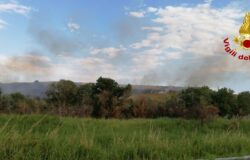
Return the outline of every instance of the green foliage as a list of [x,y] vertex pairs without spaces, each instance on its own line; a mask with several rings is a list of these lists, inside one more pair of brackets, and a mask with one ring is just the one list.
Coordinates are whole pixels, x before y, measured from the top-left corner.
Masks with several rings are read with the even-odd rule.
[[12,100],[13,98],[13,101],[17,102],[25,100],[26,98],[23,94],[16,92],[18,93],[13,93],[9,95]]
[[241,115],[246,115],[250,114],[250,92],[246,91],[248,92],[243,92],[239,93],[237,97],[237,101],[239,113]]
[[92,103],[91,97],[92,91],[92,87],[93,89],[94,84],[90,83],[86,84],[85,84],[78,86],[77,93],[77,100],[79,105],[90,104]]
[[144,118],[171,117],[177,117],[197,119],[201,120],[203,122],[218,115],[231,118],[235,116],[245,116],[250,114],[250,92],[243,92],[237,95],[231,89],[224,88],[214,91],[205,86],[201,87],[189,87],[179,92],[171,92],[163,94],[147,94],[131,95],[132,90],[132,86],[129,84],[125,86],[119,85],[114,79],[101,77],[97,79],[96,83],[78,84],[68,80],[61,80],[58,82],[52,83],[47,92],[47,97],[44,99],[36,99],[27,97],[19,93],[14,93],[7,95],[0,94],[0,112],[5,113],[21,113],[19,114],[41,113],[58,114],[62,116],[76,116],[87,117],[92,116],[98,118]]
[[114,79],[100,77],[99,79],[98,77],[96,84],[93,85],[92,89],[92,93],[91,97],[93,102],[93,111],[92,115],[95,117],[103,117],[108,118],[113,116],[117,107],[122,107],[124,103],[125,100],[130,96],[132,87],[130,86],[132,85],[127,85],[126,87],[122,87],[118,85],[118,83],[113,80]]
[[77,115],[81,114],[87,116],[91,114],[95,117],[105,117],[107,118],[116,116],[122,114],[124,105],[131,93],[132,88],[131,84],[124,87],[119,86],[117,82],[109,78],[104,78],[100,77],[95,84],[90,83],[88,84],[83,84],[77,85],[73,82],[68,80],[62,80],[58,82],[52,84],[47,92],[47,102],[53,107],[51,108],[58,107],[54,112],[58,113],[58,111],[60,115]]
[[184,101],[180,98],[180,94],[172,94],[167,100],[165,105],[166,107],[167,108],[163,111],[166,112],[166,116],[173,117],[184,117],[185,115],[186,108],[185,107],[185,101]]
[[57,160],[67,160],[71,159],[78,160],[94,160],[98,159],[103,160],[138,160],[142,159],[171,160],[214,159],[221,157],[235,157],[248,155],[250,151],[250,141],[249,137],[250,125],[250,119],[216,119],[201,126],[198,120],[170,119],[141,119],[119,120],[115,119],[109,120],[73,118],[66,118],[53,116],[39,115],[26,116],[8,115],[0,115],[0,160],[5,160],[9,159],[13,160],[18,159],[32,160],[36,159]]
[[119,92],[121,91],[117,82],[115,82],[115,80],[108,78],[99,77],[96,82],[96,83],[93,87],[93,94],[99,94],[103,92],[103,91],[107,91],[113,93],[113,95],[117,95],[116,96],[121,93]]
[[43,113],[48,112],[47,105],[47,104],[44,100],[40,99],[35,99],[27,97],[20,93],[11,93],[13,94],[6,95],[2,95],[0,98],[0,112],[7,113],[13,113],[24,114],[39,113]]
[[51,84],[46,94],[47,94],[47,101],[51,104],[55,106],[60,107],[73,106],[77,104],[77,86],[74,82],[67,80],[61,80],[58,82],[54,82],[56,83]]
[[215,93],[209,87],[203,86],[205,87],[190,87],[186,89],[185,89],[179,94],[167,101],[167,106],[171,105],[172,104],[174,106],[170,106],[168,111],[170,116],[184,117],[187,118],[193,118],[201,120],[202,123],[207,120],[211,119],[214,117],[216,117],[219,111],[218,110],[215,106],[212,106],[213,101],[211,96]]
[[185,107],[190,108],[190,107],[199,106],[206,106],[211,104],[212,103],[212,99],[211,96],[213,93],[213,92],[209,87],[205,86],[203,87],[190,87],[186,89],[185,89],[179,94],[180,98],[183,102]]
[[222,88],[213,94],[213,101],[214,105],[218,107],[220,111],[220,113],[218,113],[222,116],[227,116],[231,117],[237,115],[238,115],[237,104],[237,97],[238,96],[234,95],[234,91],[230,89],[224,88]]

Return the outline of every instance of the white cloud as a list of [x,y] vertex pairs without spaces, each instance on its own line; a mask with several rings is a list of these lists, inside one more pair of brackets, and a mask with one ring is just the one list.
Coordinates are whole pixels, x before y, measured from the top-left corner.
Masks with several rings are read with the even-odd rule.
[[158,46],[157,42],[158,44],[158,40],[159,41],[161,40],[161,36],[160,33],[156,32],[152,32],[148,34],[146,39],[143,40],[139,42],[135,43],[129,46],[135,49],[139,49],[153,47],[153,48]]
[[[138,81],[149,72],[158,73],[155,71],[162,70],[172,72],[179,68],[183,69],[183,73],[187,71],[187,68],[182,68],[182,63],[188,63],[192,66],[191,62],[196,62],[195,58],[221,54],[223,49],[223,37],[237,34],[244,14],[241,10],[232,7],[214,8],[210,6],[211,1],[194,6],[169,6],[162,8],[146,8],[145,11],[134,12],[131,16],[142,17],[151,22],[140,29],[145,32],[145,37],[138,41],[136,41],[127,47],[120,46],[116,47],[91,48],[89,56],[82,58],[68,56],[68,57],[60,56],[54,61],[44,58],[38,58],[26,56],[22,58],[8,58],[4,60],[0,59],[1,75],[9,75],[16,81],[32,81],[36,79],[43,80],[47,80],[70,79],[76,81],[94,81],[100,76],[105,76],[117,79],[124,78],[129,81],[134,80]],[[210,72],[222,72],[239,71],[243,72],[247,70],[246,66],[243,71],[241,65],[242,61],[237,60],[229,64],[223,63],[224,68],[218,68],[220,64],[206,70]],[[122,64],[118,62],[121,59],[111,59],[117,57],[124,52],[128,52],[128,54],[123,54],[127,61],[122,60]],[[173,76],[163,77],[174,82],[176,73],[172,73]],[[185,57],[194,58],[188,62],[180,60]],[[72,23],[69,28],[73,27],[73,31],[80,28]],[[0,76],[0,80],[3,78],[9,76]],[[225,58],[232,58],[232,57],[225,55]],[[197,65],[196,69],[203,65]],[[191,67],[190,70],[196,70]],[[151,80],[155,80],[154,76]],[[145,14],[150,15],[145,17]],[[15,59],[18,61],[13,61]]]
[[32,9],[32,8],[28,6],[22,5],[16,2],[11,2],[9,3],[0,3],[0,12],[12,12],[20,14],[24,14],[24,15],[29,13]]
[[155,12],[159,9],[152,7],[148,7],[147,10],[149,12]]
[[[131,44],[130,47],[137,50],[134,54],[134,62],[136,66],[138,66],[137,70],[157,69],[161,63],[165,63],[169,59],[181,59],[183,55],[192,57],[195,56],[201,57],[219,54],[223,49],[222,41],[225,36],[237,35],[244,12],[236,8],[231,7],[217,8],[210,7],[211,0],[209,0],[203,4],[199,4],[193,7],[185,6],[168,6],[164,8],[152,9],[147,9],[147,14],[152,14],[154,18],[150,21],[154,23],[152,27],[148,26],[143,27],[142,30],[146,30],[150,31],[145,38],[138,42]],[[140,57],[143,61],[138,60]]]
[[135,49],[138,49],[151,46],[151,41],[149,39],[145,39],[145,40],[140,41],[142,42],[136,43],[135,43],[129,46]]
[[91,53],[92,55],[96,55],[100,54],[108,56],[110,58],[114,58],[116,57],[124,51],[127,49],[122,46],[121,46],[118,48],[111,47],[105,48],[93,48],[91,49]]
[[146,27],[142,27],[142,30],[157,31],[163,31],[163,28],[161,27],[156,27],[144,26]]
[[142,12],[129,12],[129,15],[137,18],[141,18],[144,17],[144,13]]
[[206,3],[210,5],[213,1],[214,0],[205,0],[205,4]]
[[134,69],[135,70],[139,72],[143,71],[147,71],[156,67],[161,64],[160,59],[162,57],[158,56],[163,53],[162,52],[161,50],[154,49],[150,49],[148,50],[144,50],[140,52],[137,53],[132,59],[135,64]]
[[4,28],[7,24],[7,22],[5,22],[5,21],[0,19],[0,30]]
[[55,79],[60,79],[64,78],[65,79],[69,79],[75,81],[90,82],[94,82],[97,78],[101,76],[112,77],[117,78],[119,74],[117,71],[116,67],[109,63],[104,59],[93,57],[78,58],[76,57],[63,57],[63,56],[59,59],[59,63],[55,64],[52,68],[53,72],[52,78]]
[[[23,5],[22,5],[16,2],[12,2],[8,3],[0,3],[0,14],[1,12],[14,13],[23,15],[27,15],[32,9],[33,8]],[[0,29],[6,28],[5,27],[8,23],[5,21],[1,19],[0,20]]]
[[74,32],[80,29],[80,25],[76,23],[69,22],[67,25],[68,29],[72,32]]

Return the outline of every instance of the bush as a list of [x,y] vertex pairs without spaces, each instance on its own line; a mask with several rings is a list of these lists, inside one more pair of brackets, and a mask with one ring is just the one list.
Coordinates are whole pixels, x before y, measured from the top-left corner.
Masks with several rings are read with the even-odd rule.
[[78,103],[77,100],[77,86],[74,82],[67,80],[60,80],[59,82],[53,83],[50,86],[46,94],[47,96],[47,102],[52,105],[58,107],[68,107],[76,105]]
[[250,114],[250,92],[243,92],[239,93],[237,97],[238,111],[239,115],[242,116]]
[[144,118],[153,118],[166,116],[173,117],[191,118],[198,119],[204,122],[213,118],[219,115],[228,117],[249,115],[250,111],[250,92],[242,92],[236,95],[233,90],[223,88],[216,91],[211,90],[209,87],[191,87],[184,89],[180,92],[174,92],[168,93],[168,97],[165,103],[154,98],[146,96],[137,96],[137,98],[130,98],[132,89],[132,85],[121,86],[113,79],[101,77],[97,79],[96,83],[78,84],[68,80],[62,80],[51,84],[47,92],[47,97],[44,99],[33,99],[25,96],[20,93],[14,93],[7,95],[3,95],[0,89],[0,113],[17,113],[21,114],[40,113],[50,113],[68,116],[80,116],[85,117],[92,116],[98,118],[131,118],[135,117]]
[[97,118],[102,117],[109,118],[116,113],[117,115],[117,108],[121,107],[123,106],[125,101],[127,100],[131,93],[131,85],[128,85],[124,87],[119,86],[117,82],[116,82],[112,79],[108,78],[104,78],[100,77],[97,81],[96,84],[94,84],[92,88],[92,92],[91,96],[93,104],[93,110],[92,115]]
[[211,89],[205,86],[203,87],[190,87],[181,91],[180,94],[174,95],[172,95],[166,104],[168,109],[168,112],[169,116],[174,117],[181,117],[199,119],[202,121],[204,121],[213,117],[216,116],[217,112],[217,108],[213,106],[211,106],[213,102],[212,99],[212,95],[215,93]]
[[143,96],[141,96],[135,100],[133,106],[133,113],[134,117],[145,118],[153,118],[157,117],[158,109],[157,102],[154,101],[150,99]]
[[230,117],[238,115],[237,101],[237,97],[238,96],[234,95],[234,91],[230,89],[225,88],[221,88],[223,89],[219,89],[216,93],[215,91],[212,97],[213,99],[213,104],[218,107],[220,111],[219,114],[222,116],[226,116]]

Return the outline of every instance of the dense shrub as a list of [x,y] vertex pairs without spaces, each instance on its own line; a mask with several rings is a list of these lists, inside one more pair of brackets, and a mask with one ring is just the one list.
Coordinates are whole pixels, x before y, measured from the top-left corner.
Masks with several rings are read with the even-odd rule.
[[217,91],[213,91],[208,87],[189,87],[179,92],[166,93],[165,101],[159,101],[159,97],[146,96],[147,94],[139,96],[131,96],[132,89],[132,85],[121,86],[113,79],[101,77],[97,79],[96,83],[78,84],[68,80],[61,80],[58,82],[52,83],[47,92],[47,98],[42,99],[26,97],[20,93],[14,93],[7,95],[3,95],[0,89],[0,113],[8,113],[29,114],[33,113],[58,114],[64,116],[71,116],[105,118],[154,118],[167,116],[170,117],[179,117],[191,119],[198,119],[204,122],[210,120],[219,115],[224,117],[245,116],[250,114],[250,92],[242,92],[237,95],[231,90],[227,88],[222,88]]
[[179,94],[179,98],[180,98],[184,106],[188,108],[196,106],[206,106],[212,104],[212,97],[213,91],[209,88],[205,86],[206,87],[190,87],[186,89],[185,89]]
[[54,105],[52,106],[63,107],[68,107],[73,106],[77,104],[77,86],[74,82],[67,80],[60,80],[59,82],[53,83],[50,86],[46,94],[47,95],[47,99],[48,103]]
[[145,118],[153,118],[157,117],[158,105],[156,102],[151,99],[147,98],[143,96],[141,96],[135,100],[133,104],[133,113],[134,117]]
[[179,94],[172,95],[168,101],[167,100],[166,105],[168,109],[168,115],[172,117],[179,117],[192,118],[199,119],[202,121],[206,121],[204,120],[210,119],[218,114],[218,110],[215,106],[211,106],[213,102],[212,95],[215,93],[211,89],[205,86],[206,87],[190,87],[181,91]]
[[234,91],[230,89],[225,88],[221,88],[223,89],[219,89],[216,93],[215,91],[212,97],[213,99],[213,104],[218,107],[219,111],[220,110],[219,114],[222,116],[226,116],[231,117],[238,115],[238,110],[237,105],[238,107],[237,101],[237,97],[238,96],[234,95]]
[[124,87],[119,86],[118,83],[113,80],[114,79],[100,77],[94,85],[93,84],[91,96],[93,104],[93,110],[92,115],[95,117],[102,117],[109,118],[113,116],[111,115],[117,114],[117,108],[121,108],[128,97],[130,96],[132,87],[130,86],[132,85],[128,85]]
[[92,93],[92,89],[94,85],[95,84],[89,83],[87,84],[83,84],[78,86],[77,91],[77,104],[80,105],[91,105],[92,103],[91,95]]
[[246,115],[250,114],[250,92],[243,92],[239,93],[237,97],[238,111],[239,115]]

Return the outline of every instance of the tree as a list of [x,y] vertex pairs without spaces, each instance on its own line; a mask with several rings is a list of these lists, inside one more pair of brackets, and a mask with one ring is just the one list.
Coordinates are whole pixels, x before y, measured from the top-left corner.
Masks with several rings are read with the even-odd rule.
[[[166,115],[170,117],[184,117],[186,108],[185,105],[185,100],[181,99],[180,97],[184,98],[183,97],[183,93],[182,91],[182,94],[177,94],[175,93],[170,95],[166,101],[165,105],[165,109],[161,109],[162,111],[162,113],[159,113],[164,115],[164,113],[163,113],[165,110]],[[182,95],[181,97],[180,95],[181,95]],[[184,97],[186,97],[185,95]]]
[[1,102],[0,100],[1,106],[1,110],[6,111],[10,113],[11,112],[18,112],[24,108],[27,108],[28,107],[26,103],[26,102],[28,98],[26,97],[22,94],[18,92],[14,93],[13,93],[6,95],[1,95]]
[[113,79],[100,77],[99,79],[98,77],[96,84],[93,84],[91,97],[93,102],[93,111],[92,115],[95,117],[103,117],[108,118],[113,116],[114,112],[117,107],[121,107],[126,99],[130,96],[131,90],[132,89],[131,85],[128,85],[124,87],[119,86],[117,82]]
[[212,96],[214,93],[215,92],[208,87],[206,86],[203,87],[190,87],[184,90],[179,94],[180,99],[179,103],[181,104],[178,106],[183,106],[186,108],[181,110],[180,111],[181,108],[174,108],[175,110],[172,111],[175,111],[177,109],[178,113],[180,112],[182,114],[186,117],[189,118],[193,118],[198,119],[202,122],[201,123],[205,122],[205,121],[217,116],[219,111],[218,108],[212,105],[213,99],[212,101]]
[[237,99],[235,94],[234,96],[234,91],[230,89],[224,88],[222,88],[215,92],[212,97],[214,105],[218,107],[220,111],[219,114],[222,116],[227,116],[231,117],[238,114],[237,109]]
[[91,99],[92,89],[94,84],[90,83],[86,83],[88,84],[83,84],[78,86],[77,93],[77,100],[79,104],[80,105],[87,104],[91,104]]
[[209,87],[205,86],[203,87],[190,87],[186,89],[185,89],[179,94],[180,98],[183,102],[185,106],[186,107],[188,108],[196,106],[206,106],[211,104],[212,102],[212,97],[213,92]]
[[238,94],[237,99],[238,109],[238,113],[241,115],[246,115],[250,114],[250,92],[246,91],[248,92],[242,92]]
[[31,107],[27,104],[28,98],[26,97],[21,93],[17,92],[18,93],[13,93],[8,96],[10,104],[8,105],[11,105],[12,109],[10,110],[17,111],[19,113],[26,113],[30,111]]
[[21,93],[18,92],[14,93],[13,93],[9,95],[15,102],[22,101],[23,101],[27,98]]
[[12,108],[11,104],[9,100],[9,96],[5,95],[2,94],[2,90],[0,88],[0,110],[4,112],[10,112]]
[[47,101],[51,104],[56,105],[54,106],[60,107],[73,106],[77,104],[77,86],[74,82],[67,80],[61,80],[58,82],[52,83],[49,87],[48,91],[46,93],[47,97]]

